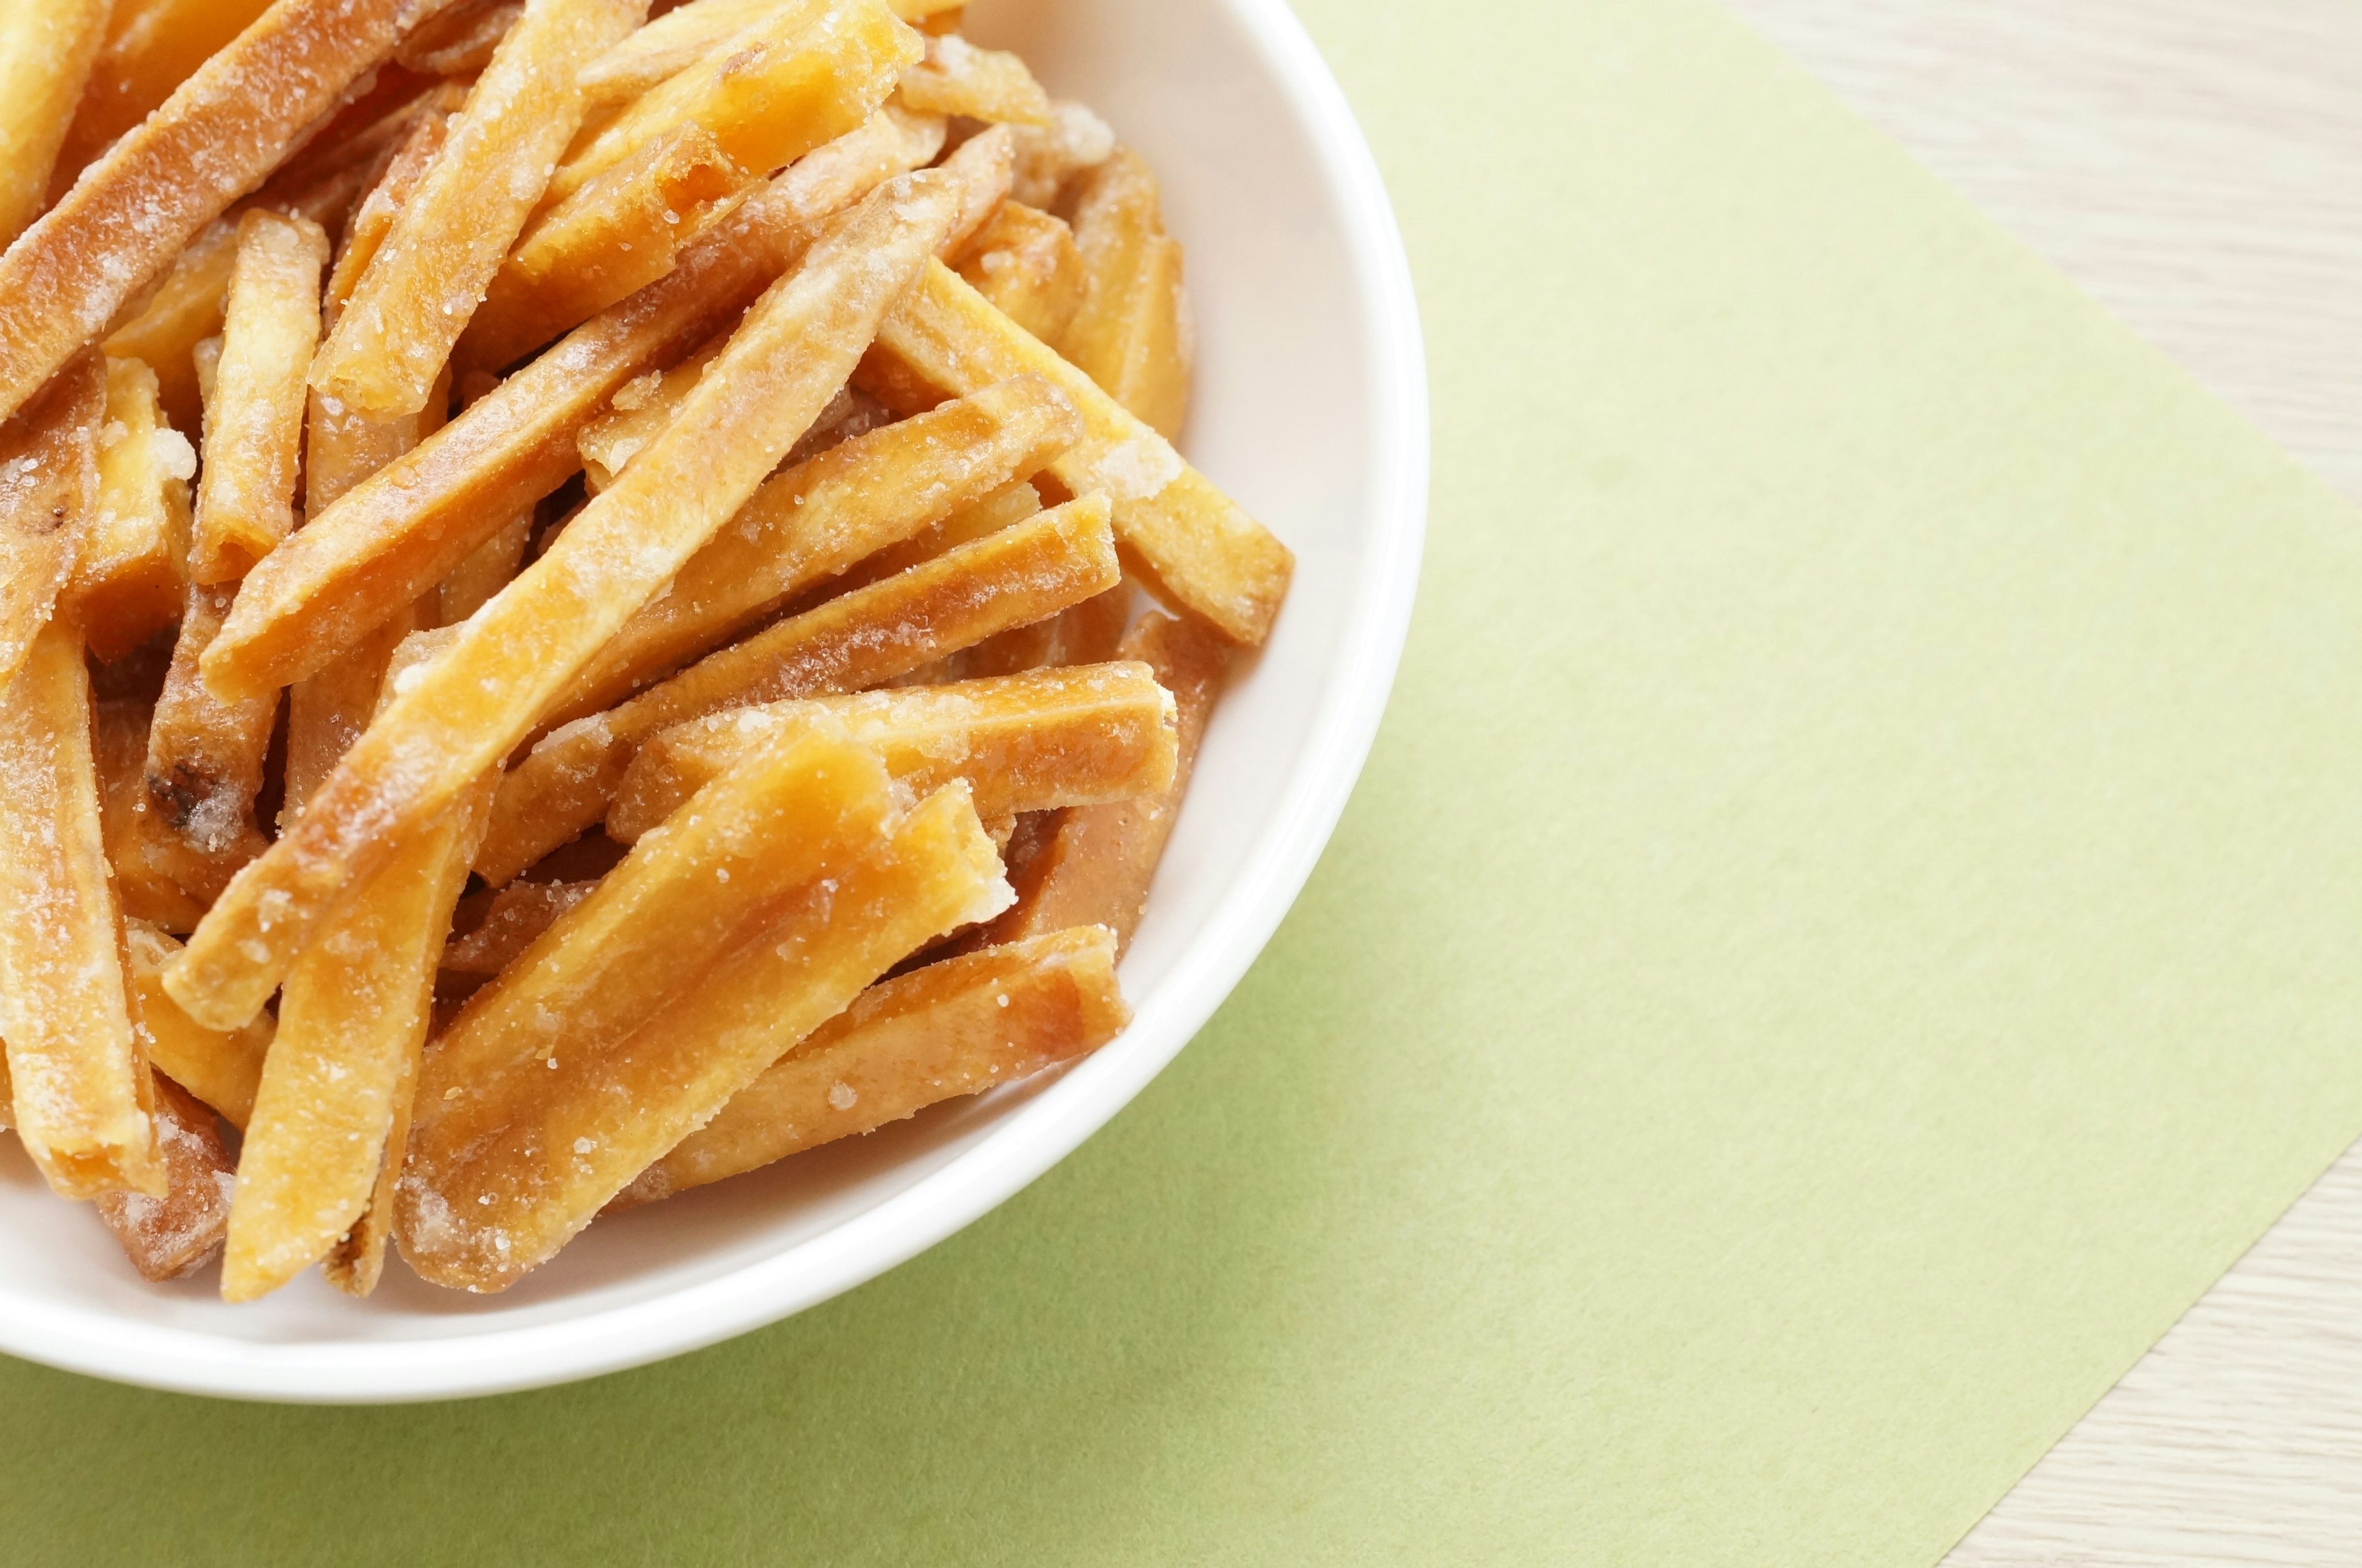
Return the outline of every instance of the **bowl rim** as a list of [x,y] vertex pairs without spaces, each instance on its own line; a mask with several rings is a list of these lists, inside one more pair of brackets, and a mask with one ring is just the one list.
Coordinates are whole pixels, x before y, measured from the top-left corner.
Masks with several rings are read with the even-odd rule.
[[650,1364],[761,1328],[846,1292],[945,1239],[1018,1193],[1111,1119],[1178,1055],[1240,981],[1295,900],[1336,826],[1377,733],[1407,635],[1424,542],[1429,469],[1429,417],[1423,338],[1407,256],[1377,166],[1339,85],[1285,0],[1213,0],[1238,24],[1304,130],[1315,164],[1340,201],[1345,256],[1357,277],[1377,437],[1369,493],[1370,547],[1347,609],[1336,665],[1337,693],[1319,712],[1286,792],[1250,854],[1247,872],[1223,897],[1126,1031],[1126,1051],[1097,1055],[1018,1110],[974,1146],[872,1208],[812,1237],[715,1277],[572,1318],[455,1337],[273,1345],[123,1320],[88,1308],[25,1303],[0,1318],[0,1351],[50,1366],[159,1390],[256,1400],[311,1404],[394,1404],[485,1396],[546,1386]]

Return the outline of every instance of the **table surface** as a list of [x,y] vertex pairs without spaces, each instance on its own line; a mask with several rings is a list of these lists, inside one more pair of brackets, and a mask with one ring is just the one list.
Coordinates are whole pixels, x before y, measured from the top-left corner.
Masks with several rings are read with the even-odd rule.
[[[1729,0],[1732,7],[1846,100],[2317,472],[2362,502],[2362,8],[2346,0]],[[2362,1561],[2362,1145],[2356,1146],[1945,1560],[1950,1568],[2110,1568],[2118,1564],[2311,1564]]]

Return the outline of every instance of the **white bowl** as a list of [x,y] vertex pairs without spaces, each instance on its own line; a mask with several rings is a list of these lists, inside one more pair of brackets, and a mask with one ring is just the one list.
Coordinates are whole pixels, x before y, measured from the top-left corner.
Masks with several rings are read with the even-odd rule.
[[1093,104],[1160,174],[1168,226],[1183,242],[1198,328],[1198,371],[1187,455],[1295,548],[1298,572],[1275,635],[1218,710],[1145,920],[1121,971],[1137,1019],[1120,1038],[1067,1071],[940,1108],[895,1127],[596,1225],[528,1280],[499,1297],[476,1297],[427,1286],[396,1264],[370,1300],[348,1302],[312,1275],[257,1305],[220,1303],[216,1271],[160,1289],[136,1278],[89,1208],[52,1198],[13,1139],[0,1151],[0,1350],[61,1367],[153,1387],[263,1399],[363,1402],[431,1399],[537,1386],[649,1362],[745,1331],[831,1297],[933,1244],[1019,1190],[1109,1120],[1176,1054],[1227,995],[1277,925],[1323,847],[1366,755],[1393,679],[1411,606],[1424,523],[1429,437],[1421,342],[1406,263],[1378,175],[1339,90],[1282,0],[983,0],[978,40],[1020,48],[1054,93]]

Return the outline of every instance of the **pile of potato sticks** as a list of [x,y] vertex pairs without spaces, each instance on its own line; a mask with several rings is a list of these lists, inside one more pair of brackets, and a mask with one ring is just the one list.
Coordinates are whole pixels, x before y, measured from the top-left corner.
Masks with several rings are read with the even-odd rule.
[[0,969],[1,1107],[54,1190],[94,1204],[142,1275],[174,1278],[222,1253],[224,1296],[252,1299],[317,1264],[343,1291],[372,1290],[391,1237],[423,1278],[480,1292],[509,1286],[607,1209],[649,1202],[1026,1076],[1103,1044],[1128,1020],[1113,966],[1134,927],[1233,650],[1265,639],[1289,581],[1290,553],[1175,453],[1191,358],[1179,247],[1163,229],[1154,177],[1089,109],[1051,100],[1019,57],[966,42],[956,1],[632,0],[10,0],[0,27]]

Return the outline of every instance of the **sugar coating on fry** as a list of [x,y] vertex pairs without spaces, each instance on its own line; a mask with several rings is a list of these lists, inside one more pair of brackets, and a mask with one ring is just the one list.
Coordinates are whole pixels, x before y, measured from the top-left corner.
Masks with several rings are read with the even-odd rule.
[[[782,6],[784,0],[694,0],[657,17],[586,69],[581,79],[586,95],[595,104],[617,104],[633,100],[723,49],[726,50],[739,33]],[[960,0],[889,0],[891,9],[903,22],[914,24],[958,6]]]
[[736,316],[811,242],[813,226],[931,149],[889,122],[813,153],[739,208],[664,280],[581,327],[403,458],[316,516],[251,574],[240,594],[237,614],[207,657],[205,679],[225,693],[272,690],[316,669],[441,580],[487,538],[565,480],[577,468],[576,436],[624,382],[684,351]]
[[109,359],[105,363],[107,400],[96,437],[96,502],[81,532],[77,558],[62,594],[63,610],[82,629],[92,655],[103,661],[117,660],[178,620],[186,593],[190,523],[189,481],[195,472],[195,454],[186,438],[162,420],[156,374],[141,361]]
[[237,588],[234,585],[191,587],[169,671],[151,722],[146,775],[148,800],[160,827],[182,840],[225,878],[261,851],[261,838],[251,817],[279,706],[277,692],[227,702],[215,698],[198,677],[199,659],[224,621]]
[[153,1109],[158,1149],[167,1187],[161,1198],[128,1191],[102,1193],[95,1202],[99,1216],[114,1233],[134,1268],[150,1283],[181,1278],[204,1266],[221,1247],[237,1170],[214,1124],[213,1112],[169,1078],[160,1076],[154,1081]]
[[898,90],[905,106],[919,112],[1045,127],[1054,125],[1051,101],[1021,58],[1010,52],[978,48],[956,34],[928,37],[924,59],[903,72]]
[[1050,125],[1043,127],[1015,126],[1016,163],[1011,199],[1045,212],[1055,204],[1064,187],[1075,176],[1105,161],[1116,144],[1111,127],[1087,107],[1069,100],[1053,104]]
[[1081,304],[1055,342],[1061,352],[1132,413],[1169,440],[1176,438],[1186,414],[1193,353],[1192,332],[1182,283],[1180,246],[1163,231],[1158,187],[1144,160],[1128,148],[1121,148],[1086,178],[1075,208],[1074,235],[1086,284]]
[[727,711],[664,730],[647,738],[627,770],[606,819],[610,834],[628,844],[658,824],[759,740],[774,732],[830,718],[878,754],[890,773],[917,793],[927,793],[957,777],[968,780],[980,816],[988,821],[1018,813],[1160,793],[1170,787],[1178,743],[1172,701],[1144,663],[1122,662],[1027,672],[935,687],[917,687],[772,703]]
[[[417,1151],[402,1184],[403,1253],[425,1277],[475,1290],[500,1290],[557,1250],[646,1165],[712,1117],[786,1050],[839,1011],[899,958],[934,935],[1007,902],[997,856],[959,785],[929,799],[868,848],[791,900],[767,925],[709,968],[695,986],[618,1043],[561,1044],[545,1078],[532,1061],[466,1082],[447,1111],[432,1068],[422,1083]],[[464,1143],[447,1122],[475,1132]]]
[[190,562],[192,580],[207,584],[235,582],[291,532],[305,398],[304,378],[318,339],[320,277],[328,257],[326,235],[310,221],[257,209],[239,224],[237,253],[226,297],[220,355],[204,413],[204,465],[198,482]]
[[208,58],[226,45],[266,9],[270,0],[116,0],[106,19],[105,39],[60,150],[50,183],[50,200],[61,196],[83,166],[147,116]]
[[1087,282],[1071,229],[1062,219],[1013,200],[1004,203],[992,220],[962,253],[957,268],[959,274],[1011,320],[1045,343],[1055,344],[1081,304]]
[[51,171],[67,134],[71,117],[104,42],[110,0],[15,0],[0,11],[0,246],[14,238],[45,206]]
[[455,937],[445,948],[441,966],[447,973],[490,977],[498,975],[524,954],[548,928],[597,889],[597,881],[516,882],[502,888],[487,900],[488,907],[480,922],[464,935]]
[[1145,662],[1175,697],[1177,734],[1176,766],[1167,789],[1114,803],[1072,808],[1059,813],[1042,854],[1018,877],[1018,902],[987,931],[983,940],[1002,943],[1080,924],[1103,925],[1115,933],[1120,948],[1128,944],[1140,922],[1151,884],[1177,814],[1205,725],[1228,674],[1229,650],[1219,637],[1187,620],[1151,614],[1128,635],[1121,649],[1125,657]]
[[474,76],[491,64],[500,44],[526,11],[525,0],[458,0],[414,28],[396,50],[394,59],[408,69],[435,76]]
[[877,329],[877,324],[954,219],[956,193],[942,177],[922,172],[893,180],[827,229],[797,268],[764,294],[673,424],[617,483],[591,501],[536,562],[459,629],[458,642],[362,735],[285,837],[241,873],[200,924],[167,984],[192,1016],[222,1027],[253,1016],[321,921],[386,856],[386,840],[438,813],[465,785],[503,757],[611,635],[733,514],[825,403]]
[[952,270],[933,262],[880,327],[877,355],[944,394],[957,395],[1029,370],[1052,381],[1085,418],[1086,437],[1050,464],[1048,470],[1075,493],[1103,491],[1113,505],[1114,526],[1128,560],[1158,596],[1199,614],[1237,643],[1259,646],[1277,614],[1294,567],[1288,549],[1184,460],[1162,436],[1110,397],[1086,375],[1000,314]]
[[71,365],[28,406],[0,427],[0,683],[19,668],[53,612],[72,569],[81,536],[98,497],[97,441],[105,405],[105,375],[99,357],[88,354]]
[[1114,586],[1120,579],[1103,499],[1093,495],[789,619],[702,660],[617,708],[552,731],[503,779],[475,870],[497,886],[601,818],[641,739],[656,731],[723,708],[877,685],[1010,626],[1042,618]]
[[641,1173],[609,1207],[633,1207],[745,1172],[837,1139],[868,1132],[944,1100],[986,1091],[1093,1051],[1119,1034],[1131,1019],[1115,978],[1115,939],[1100,927],[1057,932],[933,964],[873,987],[774,1063],[708,1122]]
[[387,55],[403,28],[429,7],[430,0],[281,0],[203,65],[158,110],[115,144],[55,205],[0,257],[0,295],[12,304],[0,317],[0,409],[12,414],[77,350],[102,333],[127,300],[162,271],[201,227],[260,182],[357,78]]
[[187,1017],[163,990],[160,974],[181,944],[160,929],[143,921],[126,920],[130,1005],[134,1029],[151,1066],[241,1130],[248,1124],[274,1030],[273,1020],[264,1015],[232,1032],[206,1030]]
[[131,1024],[121,954],[121,919],[106,867],[90,724],[90,694],[82,641],[69,626],[54,622],[43,629],[14,678],[0,689],[0,1038],[5,1038],[18,1135],[54,1190],[72,1199],[127,1188],[161,1198],[165,1180],[149,1111],[151,1086]]

